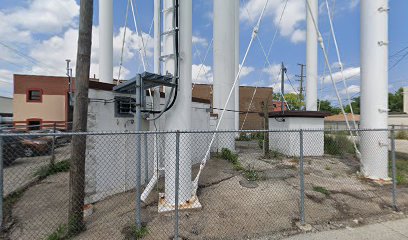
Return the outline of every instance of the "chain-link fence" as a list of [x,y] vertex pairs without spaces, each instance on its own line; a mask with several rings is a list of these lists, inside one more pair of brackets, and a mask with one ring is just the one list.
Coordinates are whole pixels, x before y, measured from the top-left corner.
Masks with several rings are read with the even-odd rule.
[[[0,133],[1,159],[2,164],[0,181],[2,220],[2,236],[6,239],[144,239],[170,239],[176,236],[185,239],[244,239],[275,235],[285,236],[298,233],[308,225],[318,230],[363,224],[379,218],[386,220],[401,215],[394,212],[405,210],[408,205],[408,140],[396,137],[403,129],[388,130],[346,131],[300,130],[284,131],[200,132],[87,133],[42,133],[28,134]],[[361,171],[360,150],[367,145],[378,146],[380,140],[375,138],[383,133],[388,134],[388,179],[368,180]],[[375,133],[369,141],[359,141],[365,133]]]

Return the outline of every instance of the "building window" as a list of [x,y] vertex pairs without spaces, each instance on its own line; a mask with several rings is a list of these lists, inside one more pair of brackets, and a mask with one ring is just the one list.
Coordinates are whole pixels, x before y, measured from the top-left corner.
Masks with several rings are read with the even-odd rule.
[[42,102],[42,90],[40,89],[28,89],[27,92],[27,102]]
[[131,117],[135,116],[132,114],[135,113],[136,106],[135,105],[135,100],[134,98],[126,97],[115,97],[115,117]]
[[30,130],[41,130],[42,128],[42,120],[40,119],[27,119],[27,129]]

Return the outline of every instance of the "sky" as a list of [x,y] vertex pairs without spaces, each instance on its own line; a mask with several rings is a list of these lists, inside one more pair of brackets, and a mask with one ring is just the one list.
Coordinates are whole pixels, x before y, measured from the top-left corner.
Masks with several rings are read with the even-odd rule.
[[[66,72],[66,59],[70,59],[75,75],[75,68],[79,14],[79,0],[1,0],[0,7],[0,96],[12,96],[13,88],[13,74],[59,75],[64,76]],[[305,63],[305,33],[306,6],[304,0],[269,0],[263,20],[259,29],[258,38],[254,41],[242,70],[240,85],[263,86],[273,86],[276,93],[280,88],[278,77],[281,61],[287,66],[288,74],[285,84],[285,91],[296,93],[300,90],[296,75],[300,75],[299,63]],[[327,0],[332,13],[334,28],[347,81],[349,95],[357,97],[360,91],[359,65],[360,61],[359,39],[360,23],[360,5],[358,0]],[[129,11],[123,55],[123,67],[120,73],[121,79],[126,79],[143,70],[139,53],[144,44],[146,51],[147,71],[153,71],[153,32],[151,28],[153,15],[153,0],[133,0],[137,23],[142,36],[137,35],[131,11]],[[399,87],[408,86],[408,29],[404,23],[408,23],[408,0],[390,0],[389,31],[389,91],[394,93]],[[212,83],[212,51],[211,44],[213,32],[212,14],[213,10],[213,0],[193,0],[193,60],[192,73],[193,83]],[[249,43],[253,29],[259,17],[266,0],[240,0],[240,60],[241,62]],[[346,91],[342,83],[335,49],[333,44],[325,0],[319,0],[319,29],[322,33],[335,79],[344,102],[346,102]],[[114,0],[114,78],[118,77],[124,35],[126,10],[128,0]],[[324,99],[338,105],[331,81],[327,76],[322,51],[319,49],[319,99]],[[98,76],[98,47],[99,43],[98,0],[94,0],[94,20],[91,65],[91,76]],[[271,49],[267,62],[263,53]]]

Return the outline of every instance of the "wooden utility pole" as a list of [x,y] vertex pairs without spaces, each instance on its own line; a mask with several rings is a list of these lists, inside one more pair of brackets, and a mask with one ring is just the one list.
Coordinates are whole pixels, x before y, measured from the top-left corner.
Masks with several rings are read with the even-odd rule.
[[[90,68],[91,51],[92,39],[93,11],[93,0],[80,0],[80,15],[79,28],[78,43],[76,67],[75,90],[75,99],[73,115],[73,132],[87,132],[88,94]],[[72,236],[77,234],[85,229],[85,225],[83,219],[83,210],[85,194],[85,165],[86,143],[86,135],[73,135],[72,139],[71,162],[70,168],[69,195],[70,200],[69,205],[68,234]]]
[[264,131],[265,129],[264,136],[263,147],[264,155],[267,159],[269,155],[269,116],[269,96],[266,102],[262,102],[263,113],[264,119]]
[[300,82],[299,95],[299,102],[303,101],[304,97],[303,99],[303,93],[304,89],[303,85],[304,79],[306,76],[304,74],[304,67],[307,65],[303,64],[298,64],[301,68],[301,74],[295,76],[299,78],[299,80],[296,80]]

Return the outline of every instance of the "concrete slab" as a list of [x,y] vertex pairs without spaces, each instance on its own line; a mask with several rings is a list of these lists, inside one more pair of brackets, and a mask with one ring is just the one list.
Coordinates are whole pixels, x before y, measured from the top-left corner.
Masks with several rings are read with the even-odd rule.
[[349,228],[323,232],[315,233],[302,234],[290,237],[284,240],[325,240],[329,239],[338,240],[382,240],[386,239],[399,240],[404,240],[408,239],[407,231],[405,230],[400,232],[401,229],[406,227],[408,223],[408,218],[403,220],[395,221],[391,222],[368,225],[357,228]]

